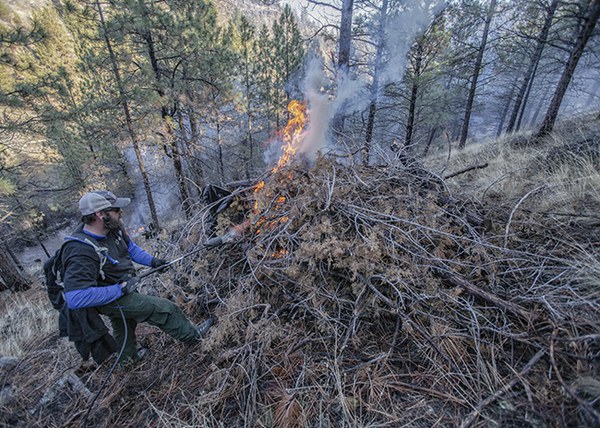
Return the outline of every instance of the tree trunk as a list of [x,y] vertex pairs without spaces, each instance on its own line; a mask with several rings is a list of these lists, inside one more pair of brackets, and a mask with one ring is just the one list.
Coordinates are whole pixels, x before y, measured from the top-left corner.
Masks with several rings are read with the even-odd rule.
[[495,9],[497,0],[491,0],[484,27],[481,44],[477,55],[470,87],[462,129],[458,147],[461,149],[465,147],[469,129],[471,116],[478,79],[482,68],[482,62],[485,49],[487,44],[487,40],[490,26]]
[[423,157],[427,156],[428,152],[439,127],[440,126],[435,126],[430,130],[429,134],[424,151],[423,152]]
[[253,158],[254,157],[252,129],[251,104],[249,93],[249,86],[248,88],[247,96],[246,115],[246,136],[247,152],[248,154],[245,160],[245,169],[246,179],[250,179],[250,172],[252,168]]
[[189,194],[187,188],[185,176],[183,170],[183,166],[178,141],[178,137],[170,125],[170,121],[165,121],[165,124],[168,137],[171,157],[179,190],[185,217],[190,220],[191,214],[191,210]]
[[[201,160],[201,147],[198,141],[199,131],[194,111],[191,109],[189,110],[190,132],[191,130],[190,144],[188,147],[188,158],[192,165],[191,169],[194,181],[199,188],[203,188],[205,179],[204,174],[204,169]],[[197,146],[199,150],[195,150]]]
[[[186,161],[189,166],[191,162],[190,156],[186,156],[189,152],[189,148],[191,144],[191,137],[188,133],[186,125],[186,116],[184,113],[183,109],[179,108],[177,111],[178,124],[179,132],[179,136],[181,143],[181,153],[180,157]],[[188,193],[188,199],[193,193],[193,188],[190,192],[189,186],[185,186]]]
[[5,248],[0,253],[0,291],[6,290],[23,291],[30,288],[29,284],[21,274],[11,258],[8,249],[5,244]]
[[[353,13],[353,0],[343,0],[341,15],[339,39],[338,68],[338,82],[346,81],[349,77],[349,66],[351,43],[352,15]],[[332,121],[332,129],[334,133],[334,136],[337,140],[343,132],[345,120],[343,111],[341,111],[336,113]],[[343,106],[339,107],[343,110]]]
[[216,129],[217,133],[217,137],[218,157],[221,179],[221,182],[225,182],[224,163],[222,146],[221,135],[221,128],[220,123],[217,118]]
[[501,136],[506,118],[508,114],[508,111],[511,105],[513,96],[514,95],[515,87],[514,85],[511,85],[511,89],[506,102],[505,106],[502,111],[500,119],[497,130],[496,135],[497,138]]
[[529,84],[522,103],[521,108],[517,122],[514,130],[517,131],[521,130],[521,125],[523,118],[525,114],[526,108],[527,103],[532,90],[534,78],[537,72],[537,68],[539,64],[539,61],[533,72],[532,78],[529,82]]
[[338,68],[347,73],[349,69],[349,65],[351,45],[351,32],[352,24],[353,4],[353,0],[343,0],[341,16],[339,40]]
[[388,0],[383,0],[380,12],[380,21],[377,47],[373,74],[374,73],[371,91],[371,100],[369,108],[369,113],[365,141],[366,141],[364,153],[363,164],[368,165],[369,161],[374,121],[377,108],[379,92],[379,75],[381,71],[383,53],[387,18]]
[[407,120],[405,142],[405,148],[408,150],[412,143],[414,129],[416,106],[418,95],[420,81],[421,69],[423,57],[422,37],[417,42],[415,56],[414,74],[412,84],[409,106],[409,111]]
[[564,96],[574,73],[579,60],[582,55],[586,45],[595,28],[597,22],[600,17],[600,0],[592,0],[589,5],[589,12],[586,18],[585,23],[578,35],[577,40],[566,64],[545,117],[540,128],[535,137],[536,139],[540,139],[548,135],[552,130],[554,125]]
[[95,3],[97,8],[103,32],[104,40],[107,48],[118,89],[125,116],[127,128],[133,145],[147,198],[152,220],[152,225],[156,230],[160,229],[157,213],[148,177],[143,160],[136,134],[134,130],[129,107],[117,62],[108,34],[108,29],[105,22],[102,9],[98,0]]
[[547,11],[541,31],[537,39],[537,45],[528,68],[519,89],[513,110],[507,128],[507,132],[509,133],[513,131],[515,127],[519,111],[524,112],[526,102],[525,95],[531,87],[537,67],[542,55],[543,50],[547,41],[548,35],[558,3],[558,0],[552,0],[551,4],[548,6]]

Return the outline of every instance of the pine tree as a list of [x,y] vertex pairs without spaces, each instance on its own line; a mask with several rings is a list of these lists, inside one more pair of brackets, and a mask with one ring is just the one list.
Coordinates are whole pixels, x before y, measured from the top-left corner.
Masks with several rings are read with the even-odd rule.
[[578,63],[600,17],[600,0],[591,0],[588,2],[584,2],[585,6],[585,13],[582,17],[583,23],[577,36],[577,40],[571,50],[566,64],[555,91],[551,102],[541,126],[536,135],[536,139],[540,139],[549,134],[552,130],[560,108],[563,99],[566,93]]
[[282,125],[282,115],[286,115],[285,120],[289,120],[287,106],[290,101],[290,90],[285,86],[292,84],[292,77],[299,69],[302,63],[304,56],[304,50],[298,25],[289,5],[285,5],[284,9],[279,18],[273,25],[272,30],[272,37],[274,50],[273,54],[272,65],[276,72],[274,84],[275,121],[278,130]]
[[240,69],[242,90],[240,103],[244,118],[245,137],[244,138],[244,168],[247,180],[250,178],[254,155],[254,128],[253,130],[255,116],[256,80],[256,66],[257,58],[254,51],[255,45],[255,28],[244,15],[242,16],[237,27],[238,37],[237,49],[239,53],[239,65]]
[[109,27],[106,22],[103,10],[99,0],[95,0],[96,10],[100,19],[100,28],[105,44],[105,46],[109,54],[110,62],[120,98],[120,102],[123,108],[127,129],[133,145],[142,177],[151,214],[153,221],[152,227],[159,231],[160,225],[149,181],[141,154],[140,144],[134,127],[129,105],[129,101],[127,96],[118,61],[113,48],[113,44],[111,40]]
[[259,110],[264,111],[264,120],[266,123],[266,131],[269,136],[272,132],[271,128],[271,124],[275,122],[275,116],[274,107],[276,104],[274,100],[274,95],[275,91],[274,86],[275,75],[276,71],[274,67],[274,49],[271,37],[267,26],[263,25],[259,32],[258,39],[255,43],[255,50],[257,59],[256,66],[257,93],[259,100]]
[[461,133],[459,141],[459,148],[464,148],[468,135],[475,94],[477,87],[479,76],[482,70],[483,58],[487,43],[491,22],[495,12],[496,6],[496,0],[491,0],[491,1],[488,7],[482,35],[475,63],[472,74],[470,86]]

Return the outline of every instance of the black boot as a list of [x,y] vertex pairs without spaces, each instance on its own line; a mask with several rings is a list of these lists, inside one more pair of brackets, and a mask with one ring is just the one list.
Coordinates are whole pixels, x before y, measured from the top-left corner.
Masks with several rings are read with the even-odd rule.
[[203,322],[197,326],[196,327],[196,331],[197,329],[199,335],[199,339],[203,338],[213,324],[213,318],[209,318]]

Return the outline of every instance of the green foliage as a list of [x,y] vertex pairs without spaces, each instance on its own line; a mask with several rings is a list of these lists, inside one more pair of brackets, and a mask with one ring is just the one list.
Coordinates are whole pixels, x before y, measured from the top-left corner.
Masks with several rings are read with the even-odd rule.
[[11,181],[4,177],[0,177],[0,197],[6,197],[11,196],[15,193],[16,189],[15,185]]
[[4,21],[9,20],[12,14],[10,9],[8,5],[2,0],[0,0],[0,20]]
[[274,88],[273,98],[276,115],[276,125],[278,129],[282,124],[280,117],[287,113],[287,105],[292,97],[298,94],[290,94],[290,90],[285,86],[291,83],[292,76],[298,71],[304,58],[304,51],[303,44],[298,26],[290,6],[286,4],[278,21],[273,23],[272,32],[272,48],[273,50],[271,66],[277,71],[274,76],[273,88]]

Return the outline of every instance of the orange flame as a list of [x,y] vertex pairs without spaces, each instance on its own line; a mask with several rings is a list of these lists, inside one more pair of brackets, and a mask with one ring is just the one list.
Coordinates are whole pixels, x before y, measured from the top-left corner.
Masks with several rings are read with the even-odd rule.
[[279,159],[276,166],[271,171],[275,173],[284,167],[296,153],[302,140],[302,134],[306,120],[306,103],[296,100],[292,100],[287,107],[292,116],[283,131],[283,137],[285,145],[283,147],[283,154]]
[[[284,144],[282,148],[283,152],[271,172],[276,173],[286,166],[297,152],[302,141],[304,128],[306,121],[306,113],[307,107],[306,102],[292,100],[287,107],[292,116],[285,127],[282,132],[282,137]],[[259,236],[262,232],[261,227],[265,226],[272,229],[278,225],[289,221],[289,217],[285,215],[279,216],[281,217],[268,219],[264,216],[259,217],[254,225],[254,233]],[[236,235],[242,235],[246,229],[251,228],[251,220],[249,219],[242,223],[231,228],[229,233]],[[281,248],[270,254],[274,258],[282,258],[289,254],[289,250]],[[276,197],[273,204],[276,209],[280,208],[286,201],[286,197],[281,195]],[[264,190],[266,182],[263,180],[254,186],[254,194],[257,195]],[[259,214],[259,202],[256,197],[253,206],[253,214]]]
[[[306,111],[307,107],[306,102],[296,100],[292,100],[288,105],[288,110],[292,116],[283,130],[282,133],[284,143],[283,152],[278,160],[276,166],[271,170],[272,174],[277,172],[287,165],[298,150],[302,140],[303,132],[306,121]],[[255,194],[259,193],[265,186],[264,180],[256,185],[254,189]],[[285,202],[285,197],[281,196],[275,201],[280,205]],[[258,212],[258,201],[254,202],[254,211]]]

